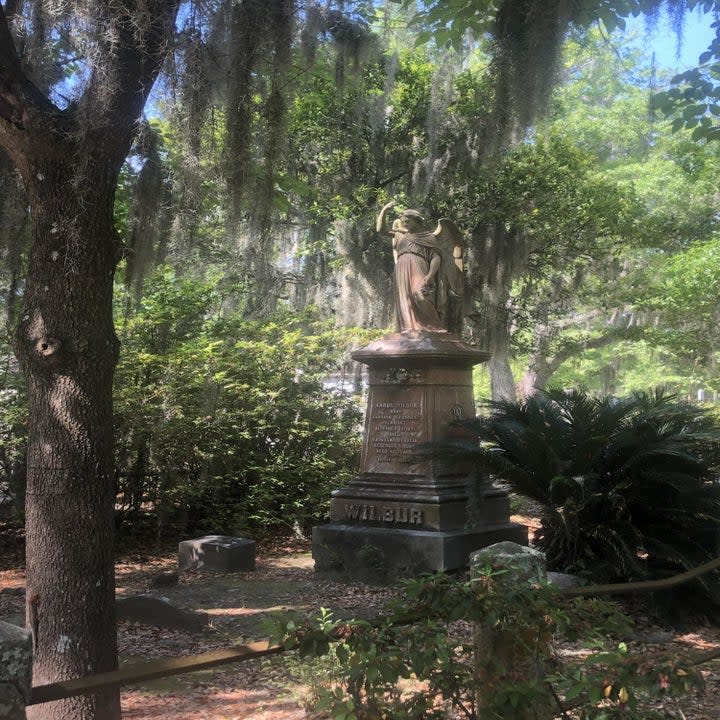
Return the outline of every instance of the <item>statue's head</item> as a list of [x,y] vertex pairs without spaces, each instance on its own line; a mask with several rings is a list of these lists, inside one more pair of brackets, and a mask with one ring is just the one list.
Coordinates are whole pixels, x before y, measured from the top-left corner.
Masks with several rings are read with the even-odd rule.
[[423,230],[425,225],[425,219],[419,211],[412,209],[408,209],[399,214],[403,224],[410,232]]

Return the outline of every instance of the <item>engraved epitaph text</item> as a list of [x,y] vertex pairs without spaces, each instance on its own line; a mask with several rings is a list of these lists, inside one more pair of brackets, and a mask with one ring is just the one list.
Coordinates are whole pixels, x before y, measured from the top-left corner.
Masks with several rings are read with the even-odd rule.
[[420,525],[423,521],[423,510],[414,507],[387,505],[349,503],[344,504],[344,515],[346,521],[362,521],[395,523],[400,524]]
[[423,394],[421,390],[406,392],[400,393],[378,393],[370,406],[370,419],[367,443],[367,468],[375,472],[407,472],[407,464],[416,448],[417,444],[423,441],[425,425],[423,407]]

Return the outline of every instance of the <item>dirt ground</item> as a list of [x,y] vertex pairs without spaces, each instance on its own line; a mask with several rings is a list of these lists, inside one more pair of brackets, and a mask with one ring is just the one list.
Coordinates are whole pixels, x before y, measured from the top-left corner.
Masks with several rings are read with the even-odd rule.
[[[314,576],[308,543],[292,542],[259,547],[255,572],[219,574],[200,571],[183,573],[175,587],[157,589],[150,582],[162,571],[176,568],[176,554],[167,551],[158,555],[127,553],[117,563],[118,595],[149,593],[165,597],[178,606],[204,611],[210,615],[210,625],[204,632],[192,633],[159,629],[132,623],[121,623],[119,631],[120,656],[122,665],[163,657],[189,655],[262,639],[261,619],[279,609],[315,610],[322,606],[332,609],[337,617],[374,616],[392,592],[388,589],[325,580]],[[141,686],[124,688],[122,695],[124,720],[298,720],[308,717],[303,707],[307,690],[288,677],[286,661],[278,656],[160,680]],[[638,618],[635,645],[651,650],[661,645],[680,654],[720,648],[720,627],[700,626],[678,631],[658,627],[642,616]],[[0,619],[22,624],[24,602],[21,550],[0,544]],[[669,717],[702,720],[720,719],[720,660],[704,665],[706,688],[702,696],[683,699],[679,706],[658,707]]]

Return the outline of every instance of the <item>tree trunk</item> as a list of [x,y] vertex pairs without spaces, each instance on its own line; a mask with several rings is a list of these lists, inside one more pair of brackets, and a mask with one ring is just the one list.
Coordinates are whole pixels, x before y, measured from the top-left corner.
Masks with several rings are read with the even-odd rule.
[[[37,180],[30,189],[33,241],[22,313],[16,336],[16,349],[28,381],[29,423],[26,515],[27,569],[27,622],[34,635],[34,684],[38,685],[115,669],[117,664],[116,624],[114,615],[113,512],[114,493],[113,466],[112,379],[119,349],[112,322],[113,273],[119,256],[112,215],[116,174],[99,165],[98,177],[86,176],[81,187],[63,175],[73,159],[68,156],[37,163]],[[27,714],[33,720],[117,720],[120,716],[118,690],[32,707]],[[71,541],[73,553],[66,552]]]
[[489,366],[492,400],[516,401],[516,389],[513,375],[509,360],[509,352],[507,347],[502,348],[497,346],[492,352],[489,362]]
[[480,304],[480,311],[470,318],[473,320],[472,335],[474,344],[487,350],[490,354],[488,365],[492,400],[498,400],[512,401],[516,399],[515,383],[510,362],[510,342],[509,313],[507,309],[509,292],[500,283],[490,286],[486,284],[482,290],[483,299]]
[[[20,321],[16,332],[16,351],[28,381],[29,421],[26,510],[27,622],[34,635],[34,683],[41,684],[111,670],[117,666],[112,535],[114,494],[113,465],[112,382],[119,349],[112,318],[113,276],[119,256],[119,240],[113,226],[113,202],[119,171],[137,130],[139,117],[166,55],[180,0],[115,0],[110,3],[96,3],[78,19],[70,2],[62,22],[83,21],[88,33],[80,48],[89,70],[74,77],[80,94],[62,110],[27,77],[4,7],[0,4],[0,144],[22,177],[31,208],[32,242]],[[118,690],[33,707],[27,716],[35,720],[119,720],[120,712]],[[44,38],[63,34],[57,25]]]
[[527,251],[514,233],[508,231],[503,222],[498,222],[480,225],[473,230],[472,241],[468,248],[469,263],[468,288],[476,300],[475,305],[479,310],[471,316],[473,340],[477,346],[486,349],[491,355],[488,366],[490,376],[492,400],[516,400],[514,378],[510,364],[511,350],[511,327],[510,290],[512,279],[524,260]]

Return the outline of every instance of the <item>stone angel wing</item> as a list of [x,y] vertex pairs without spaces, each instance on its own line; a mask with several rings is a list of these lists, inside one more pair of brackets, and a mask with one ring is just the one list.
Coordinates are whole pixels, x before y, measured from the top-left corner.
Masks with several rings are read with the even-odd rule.
[[440,218],[437,227],[433,232],[440,242],[442,261],[441,272],[448,285],[450,293],[456,296],[462,296],[464,292],[463,240],[462,234],[454,222],[448,218]]

